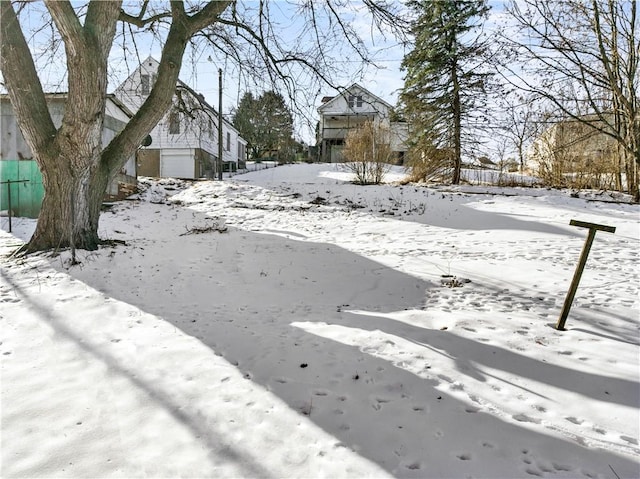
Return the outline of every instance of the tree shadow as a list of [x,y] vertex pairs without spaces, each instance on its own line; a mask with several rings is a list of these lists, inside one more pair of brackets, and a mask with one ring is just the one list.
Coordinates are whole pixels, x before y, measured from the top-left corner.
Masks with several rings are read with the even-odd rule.
[[[232,462],[248,477],[270,477],[269,473],[260,462],[256,461],[254,457],[236,448],[224,440],[224,428],[216,430],[215,425],[211,419],[204,423],[198,411],[187,411],[168,394],[156,385],[127,368],[106,351],[91,344],[83,336],[64,324],[64,322],[51,308],[29,293],[8,273],[4,269],[0,269],[0,275],[11,287],[14,293],[27,304],[30,309],[34,311],[39,319],[50,326],[56,334],[108,368],[110,374],[124,378],[142,392],[149,401],[159,407],[176,421],[184,426],[207,447],[212,464],[221,461],[218,455],[223,448],[225,460]],[[64,438],[58,436],[57,441],[63,444],[73,445],[71,437],[67,439],[67,433]],[[90,430],[86,434],[85,440],[91,443]],[[31,470],[37,470],[37,466],[32,465]],[[114,460],[113,467],[118,467]],[[65,380],[59,377],[59,381]]]
[[[176,208],[173,222],[161,222],[137,233],[133,227],[124,233],[132,235],[127,248],[118,248],[112,256],[105,251],[67,272],[98,290],[166,320],[184,332],[195,337],[243,371],[248,378],[266,388],[345,445],[397,477],[462,477],[473,473],[493,478],[508,471],[509,477],[528,477],[527,464],[519,459],[523,450],[536,451],[542,463],[568,467],[562,457],[579,457],[582,463],[570,467],[608,474],[607,464],[613,464],[617,471],[634,475],[638,467],[633,461],[604,450],[590,449],[469,408],[467,403],[443,392],[439,381],[425,379],[355,348],[304,331],[291,325],[298,321],[340,324],[369,331],[379,329],[437,349],[458,358],[473,360],[490,367],[590,395],[596,394],[573,377],[585,375],[560,367],[547,365],[512,352],[374,316],[365,318],[344,312],[349,308],[383,313],[416,307],[423,304],[425,291],[435,286],[333,245],[294,240],[233,229],[222,235],[195,235],[180,237],[184,224],[208,220],[204,215]],[[628,391],[638,384],[591,374],[592,381],[605,381],[621,405],[630,403]],[[469,451],[483,450],[480,464],[470,460]],[[109,276],[108,271],[117,271],[117,278]],[[453,440],[442,441],[442,437],[456,436]]]
[[[640,346],[640,336],[638,328],[638,319],[622,315],[610,310],[605,310],[595,307],[573,307],[567,321],[566,331],[577,331],[602,337],[608,339],[622,342],[633,345]],[[611,324],[611,321],[606,322],[605,317],[615,318],[618,323],[618,326]],[[584,328],[585,325],[591,329]]]
[[483,374],[475,365],[482,366],[579,394],[591,398],[634,408],[640,404],[640,382],[573,370],[560,365],[543,362],[498,346],[469,339],[451,332],[417,327],[383,317],[372,315],[349,314],[341,321],[340,325],[371,331],[378,330],[410,340],[417,344],[446,353],[452,358],[464,362],[466,366],[460,369],[460,373],[472,375],[475,379],[482,378]]
[[[463,194],[452,194],[448,196],[441,194],[442,198],[436,199],[436,201],[445,201],[449,198],[449,204],[444,210],[434,205],[430,209],[428,205],[425,214],[420,215],[410,214],[401,216],[401,220],[445,228],[464,230],[507,230],[526,231],[566,236],[580,236],[577,232],[556,225],[543,223],[538,221],[528,221],[515,217],[520,215],[499,213],[480,210],[467,205],[473,202],[477,199],[467,197]],[[434,201],[427,197],[425,201]]]

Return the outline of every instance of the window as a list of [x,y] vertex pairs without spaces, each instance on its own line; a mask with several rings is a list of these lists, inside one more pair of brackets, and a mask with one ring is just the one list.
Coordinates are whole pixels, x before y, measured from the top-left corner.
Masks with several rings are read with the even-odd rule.
[[226,135],[226,145],[225,149],[226,151],[230,151],[230,141],[231,137],[230,132],[227,132]]
[[238,153],[237,151],[239,161],[244,161],[246,158],[246,146],[242,143],[238,142],[237,147]]
[[177,112],[172,112],[169,116],[169,134],[179,134],[180,132],[180,122],[179,113]]
[[144,95],[148,95],[150,91],[150,76],[147,74],[142,74],[141,77],[141,94]]
[[362,107],[363,105],[363,101],[362,96],[358,95],[358,96],[353,95],[349,95],[348,100],[348,105],[350,108],[357,107]]

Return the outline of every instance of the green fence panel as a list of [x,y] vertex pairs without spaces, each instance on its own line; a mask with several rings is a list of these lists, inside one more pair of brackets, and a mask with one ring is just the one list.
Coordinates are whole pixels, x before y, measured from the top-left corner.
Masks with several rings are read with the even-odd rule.
[[33,218],[37,218],[40,211],[42,200],[44,196],[44,189],[42,180],[42,176],[35,160],[0,160],[0,210],[8,210],[9,200],[9,185],[3,183],[9,180],[14,181],[29,180],[24,183],[10,184],[11,196],[11,206],[14,216]]

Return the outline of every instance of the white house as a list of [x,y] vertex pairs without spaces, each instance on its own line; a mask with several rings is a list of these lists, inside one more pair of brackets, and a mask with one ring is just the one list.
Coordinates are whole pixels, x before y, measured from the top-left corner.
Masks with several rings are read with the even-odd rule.
[[574,120],[563,120],[552,125],[540,134],[527,149],[527,169],[550,185],[555,186],[571,185],[582,188],[621,189],[624,182],[622,167],[624,161],[613,137],[598,131],[593,125],[606,129],[606,124],[594,117],[585,117],[590,123]]
[[345,139],[349,131],[360,126],[367,121],[371,121],[375,124],[388,128],[391,135],[390,141],[392,150],[396,153],[398,163],[402,163],[407,148],[408,126],[406,122],[392,121],[391,115],[393,110],[391,105],[359,85],[355,83],[334,97],[324,97],[318,110],[320,117],[317,143],[320,148],[320,161],[335,162],[343,162],[342,151]]
[[[223,120],[222,133],[223,147],[222,162],[218,162],[218,113],[204,98],[179,79],[173,99],[173,105],[149,135],[149,142],[138,151],[137,160],[138,174],[142,176],[188,178],[215,177],[221,167],[227,170],[236,170],[239,166],[242,168],[246,159],[246,142],[229,122]],[[159,62],[150,56],[114,91],[115,95],[134,112],[138,111],[150,92],[156,79]]]

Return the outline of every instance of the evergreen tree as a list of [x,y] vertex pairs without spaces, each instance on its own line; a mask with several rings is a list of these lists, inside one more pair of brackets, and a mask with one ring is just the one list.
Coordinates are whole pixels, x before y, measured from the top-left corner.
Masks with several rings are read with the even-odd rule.
[[256,100],[251,92],[246,92],[242,97],[237,107],[234,112],[232,122],[233,126],[237,129],[242,137],[247,141],[247,145],[251,158],[255,158],[254,144],[256,136],[256,130],[254,114]]
[[488,78],[478,67],[484,51],[483,45],[475,34],[478,25],[477,21],[486,15],[489,9],[485,0],[412,0],[407,3],[416,15],[411,31],[415,40],[414,49],[403,58],[402,67],[406,74],[405,83],[400,95],[400,100],[405,116],[412,126],[410,163],[427,165],[426,170],[451,171],[451,180],[454,185],[460,182],[463,146],[473,137],[469,127],[485,98],[485,88]]
[[271,91],[267,91],[257,98],[250,93],[244,94],[234,114],[233,125],[247,141],[251,158],[256,159],[273,155],[282,160],[286,160],[291,151],[293,128],[293,117],[281,94]]

